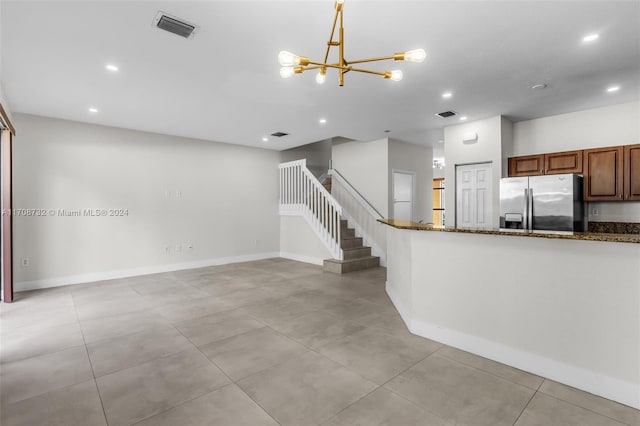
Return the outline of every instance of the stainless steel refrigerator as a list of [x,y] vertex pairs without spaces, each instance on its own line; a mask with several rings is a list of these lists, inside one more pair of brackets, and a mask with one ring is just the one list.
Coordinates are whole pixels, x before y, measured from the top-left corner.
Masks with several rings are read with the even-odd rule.
[[560,174],[539,176],[504,178],[500,180],[500,229],[505,230],[514,230],[531,231],[536,230],[584,232],[586,224],[584,204],[582,199],[583,189],[583,179],[581,175],[575,174]]

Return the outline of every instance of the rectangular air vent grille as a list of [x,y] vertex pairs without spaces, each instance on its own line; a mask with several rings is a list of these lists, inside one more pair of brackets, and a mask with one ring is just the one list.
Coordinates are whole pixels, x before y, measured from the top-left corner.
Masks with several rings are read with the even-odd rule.
[[154,21],[154,25],[159,28],[174,34],[188,39],[193,37],[199,28],[194,25],[173,16],[167,14],[163,12],[159,12]]
[[274,132],[276,133],[272,133],[271,136],[278,137],[283,137],[288,135],[288,133],[280,132]]
[[436,115],[443,118],[446,118],[457,115],[455,112],[451,111],[444,111],[446,112],[437,113]]

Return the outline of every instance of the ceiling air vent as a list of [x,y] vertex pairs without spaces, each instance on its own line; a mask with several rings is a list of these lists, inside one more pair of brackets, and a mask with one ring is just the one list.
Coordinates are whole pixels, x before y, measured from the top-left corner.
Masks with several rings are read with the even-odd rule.
[[174,16],[172,16],[164,12],[160,11],[154,20],[153,25],[156,27],[177,35],[189,39],[193,37],[198,30],[198,26],[189,23]]
[[276,133],[272,133],[271,136],[278,137],[283,137],[288,135],[288,133],[280,132],[274,132]]
[[451,117],[456,115],[458,114],[452,111],[444,111],[446,112],[437,113],[436,115],[442,118],[446,118]]

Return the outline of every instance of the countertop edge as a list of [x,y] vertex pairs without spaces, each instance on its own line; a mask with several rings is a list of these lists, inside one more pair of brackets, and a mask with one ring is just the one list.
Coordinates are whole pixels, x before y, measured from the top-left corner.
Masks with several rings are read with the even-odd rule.
[[536,238],[559,239],[590,241],[610,242],[640,244],[640,234],[616,234],[594,233],[558,233],[536,232],[513,232],[490,229],[449,228],[439,228],[419,223],[407,221],[398,221],[391,219],[378,219],[377,221],[388,226],[398,229],[422,231],[439,232],[465,233],[476,234],[510,236]]

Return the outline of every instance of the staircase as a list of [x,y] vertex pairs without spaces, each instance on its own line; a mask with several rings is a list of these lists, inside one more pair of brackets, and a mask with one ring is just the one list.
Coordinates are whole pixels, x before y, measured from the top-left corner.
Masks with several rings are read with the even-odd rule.
[[332,180],[331,176],[327,176],[322,183],[323,187],[330,193],[331,193],[332,185]]
[[325,246],[333,258],[324,260],[323,267],[325,271],[340,274],[379,266],[381,258],[371,256],[371,247],[363,247],[363,238],[355,236],[355,229],[348,227],[348,221],[342,219],[343,211],[340,205],[331,194],[331,178],[326,178],[323,184],[314,176],[306,166],[306,160],[304,159],[279,164],[279,209],[280,215],[302,216],[316,235]]
[[371,256],[371,247],[363,246],[363,241],[361,237],[356,237],[354,228],[348,228],[347,220],[340,220],[341,234],[341,247],[343,251],[343,260],[335,259],[330,259],[324,260],[323,271],[341,274],[371,268],[379,266],[380,258],[375,256]]

